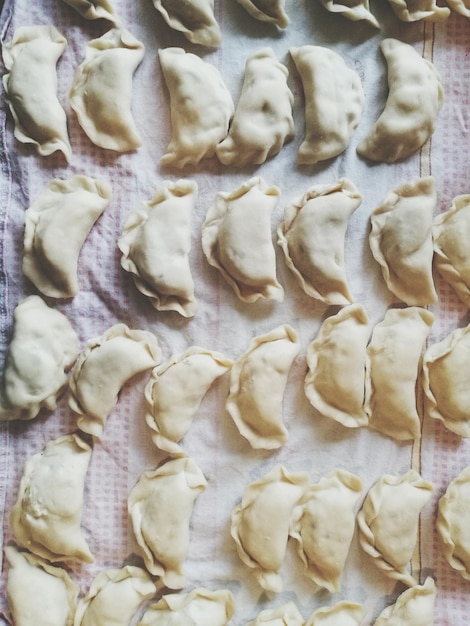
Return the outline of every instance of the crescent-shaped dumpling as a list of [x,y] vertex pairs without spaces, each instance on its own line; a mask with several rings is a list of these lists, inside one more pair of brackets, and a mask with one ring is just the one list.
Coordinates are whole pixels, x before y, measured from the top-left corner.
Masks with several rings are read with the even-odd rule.
[[300,198],[288,205],[284,211],[284,219],[277,228],[278,244],[283,250],[287,266],[293,273],[301,287],[308,295],[328,304],[347,305],[353,300],[349,290],[344,263],[344,246],[348,220],[361,202],[362,196],[352,182],[343,178],[336,183],[314,185]]
[[364,21],[377,28],[381,28],[376,18],[370,11],[369,0],[321,0],[322,5],[330,12],[339,14],[352,21]]
[[77,116],[80,125],[91,141],[99,147],[120,152],[136,150],[141,144],[141,139],[131,112],[133,77],[134,73],[144,57],[144,45],[125,29],[113,28],[100,37],[87,43],[85,58],[76,71],[70,94],[70,103]]
[[300,146],[297,159],[299,164],[314,164],[337,156],[346,149],[359,122],[364,106],[364,93],[359,75],[349,67],[338,53],[326,47],[309,45],[298,48],[291,48],[290,52],[302,82],[305,101],[306,136]]
[[306,622],[304,626],[360,626],[365,614],[365,608],[362,604],[345,601],[341,601],[329,607],[323,607],[316,610]]
[[125,324],[116,324],[110,328],[101,336],[90,340],[86,348],[81,352],[70,377],[68,402],[71,409],[78,414],[77,424],[81,430],[96,437],[101,437],[106,419],[116,404],[119,394],[124,384],[139,373],[149,371],[159,363],[161,358],[161,350],[156,336],[149,331],[129,329]]
[[250,164],[261,164],[278,153],[286,142],[293,138],[294,132],[294,123],[292,115],[293,95],[287,84],[288,72],[286,66],[279,62],[271,48],[264,48],[251,54],[246,61],[244,81],[240,97],[230,127],[228,136],[216,147],[217,158],[225,165],[233,165],[240,167]]
[[391,7],[397,18],[404,22],[413,22],[423,20],[434,22],[440,22],[446,20],[450,13],[450,8],[438,6],[434,0],[421,0],[417,3],[412,0],[389,0]]
[[369,133],[357,146],[357,154],[371,160],[390,163],[406,158],[421,148],[435,130],[437,115],[443,103],[444,93],[439,73],[432,63],[422,57],[411,45],[392,38],[386,38],[381,42],[380,46],[387,63],[389,92],[384,110]]
[[470,0],[446,0],[451,10],[469,19],[470,19]]
[[285,11],[285,0],[238,0],[239,4],[246,10],[249,15],[255,19],[272,24],[274,24],[280,28],[286,28],[290,22],[289,18]]
[[116,24],[119,22],[114,6],[111,0],[64,0],[64,2],[73,8],[83,17],[89,20],[106,19]]
[[162,16],[170,28],[182,33],[191,43],[201,45],[214,47],[219,45],[222,39],[220,27],[214,15],[214,0],[152,0],[155,7]]
[[378,617],[372,626],[431,626],[434,622],[434,608],[437,591],[433,578],[427,577],[423,585],[416,585],[406,590],[400,594],[395,603],[385,608]]
[[33,144],[40,155],[47,156],[57,151],[61,151],[68,162],[71,157],[71,147],[68,135],[66,114],[57,97],[57,82],[56,65],[67,44],[66,40],[53,25],[37,25],[17,28],[11,41],[5,43],[2,48],[3,60],[8,73],[3,76],[3,83],[8,104],[15,123],[14,135],[19,142]]
[[107,182],[80,175],[75,175],[66,180],[53,179],[40,195],[25,212],[25,225],[23,263],[22,267],[24,275],[29,278],[40,292],[49,297],[66,298],[75,296],[78,291],[77,269],[80,250],[93,225],[111,201],[111,187]]
[[246,624],[246,626],[304,626],[305,621],[296,605],[291,601],[272,609],[266,609],[261,611],[255,619]]

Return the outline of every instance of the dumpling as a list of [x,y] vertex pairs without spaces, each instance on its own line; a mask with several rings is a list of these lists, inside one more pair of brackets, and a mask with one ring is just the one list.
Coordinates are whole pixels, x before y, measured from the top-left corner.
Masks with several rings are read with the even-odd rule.
[[75,175],[66,180],[53,179],[46,188],[25,212],[24,252],[23,257],[23,273],[36,287],[40,292],[49,297],[66,298],[75,296],[78,292],[77,267],[80,250],[93,225],[111,201],[111,187],[107,182],[80,175]]
[[318,184],[313,186],[300,198],[288,205],[284,211],[284,219],[278,227],[278,242],[285,255],[286,264],[293,273],[301,287],[308,295],[328,304],[344,305],[351,303],[353,299],[348,286],[344,263],[344,247],[346,231],[349,219],[361,202],[362,197],[354,185],[348,179],[341,179],[335,184]]
[[433,624],[435,599],[437,594],[436,587],[433,578],[427,577],[423,585],[416,585],[402,592],[395,603],[385,608],[378,617],[373,626],[429,626]]
[[113,3],[109,0],[64,0],[65,3],[72,7],[83,17],[88,20],[105,19],[117,24],[119,20],[116,13]]
[[197,194],[197,186],[195,182],[183,180],[174,182],[165,180],[156,191],[152,200],[140,204],[129,216],[123,228],[118,244],[122,253],[121,266],[133,275],[134,283],[139,291],[148,297],[155,308],[161,311],[176,311],[184,317],[194,317],[198,307],[194,292],[194,284],[189,263],[189,256],[191,244],[191,217]]
[[366,389],[366,410],[370,416],[369,427],[399,440],[419,439],[421,435],[420,416],[418,412],[417,387],[421,382],[422,360],[425,344],[434,320],[434,315],[425,309],[414,307],[408,307],[403,309],[389,309],[386,313],[383,321],[375,326],[368,348],[369,364]]
[[465,17],[470,19],[470,4],[469,0],[446,0],[451,10]]
[[133,76],[144,55],[144,45],[125,29],[113,28],[100,37],[91,41],[87,45],[85,59],[77,69],[70,93],[70,103],[77,116],[79,124],[92,142],[99,147],[119,152],[125,152],[137,149],[141,144],[141,139],[133,118],[131,109]]
[[347,66],[344,60],[337,52],[325,47],[309,45],[305,45],[299,48],[291,48],[290,52],[300,77],[304,91],[305,105],[306,136],[299,148],[297,160],[299,164],[313,164],[336,157],[346,149],[359,122],[364,106],[364,93],[359,75]]
[[362,483],[358,477],[344,470],[336,469],[325,476],[317,483],[308,487],[294,510],[289,535],[296,540],[298,553],[305,567],[305,574],[320,588],[324,588],[331,593],[340,592],[340,578],[343,571],[353,537],[355,526],[355,507],[362,491]]
[[101,571],[92,582],[88,592],[79,603],[75,617],[74,626],[118,626],[131,623],[133,617],[144,601],[156,594],[156,587],[149,574],[144,569],[134,566],[126,566],[120,569],[110,569]]
[[260,21],[274,24],[280,28],[286,28],[290,22],[289,18],[285,11],[285,0],[238,0],[239,4],[247,11],[250,16]]
[[433,231],[434,259],[434,266],[442,278],[454,289],[456,294],[465,305],[470,309],[470,252],[468,246],[470,227],[470,194],[455,197],[449,210],[438,215],[434,218]]
[[357,516],[359,532],[359,542],[362,548],[371,558],[374,565],[388,577],[411,587],[418,583],[407,570],[407,566],[412,556],[417,541],[419,516],[422,509],[431,497],[434,487],[422,478],[415,470],[411,470],[400,476],[386,474],[371,487]]
[[438,6],[434,0],[423,0],[417,3],[411,0],[389,0],[392,9],[397,18],[404,22],[413,22],[423,20],[434,22],[441,22],[448,18],[450,12],[450,8]]
[[305,623],[305,626],[360,626],[365,614],[365,609],[363,605],[346,601],[341,601],[330,607],[318,608]]
[[371,216],[371,231],[369,237],[370,248],[374,257],[381,267],[383,277],[388,287],[393,294],[408,305],[424,306],[437,301],[437,296],[432,275],[433,247],[432,231],[433,223],[433,214],[437,201],[434,177],[426,177],[401,185],[389,193],[382,204],[374,210]]
[[470,437],[470,392],[467,373],[470,361],[470,324],[465,327],[456,329],[441,341],[428,347],[423,357],[423,384],[425,396],[425,415],[443,422],[446,428],[460,436],[466,438]]
[[195,54],[187,53],[181,48],[171,47],[158,50],[161,67],[170,97],[170,111],[172,130],[172,136],[166,152],[160,160],[161,164],[182,168],[188,164],[198,164],[202,159],[214,157],[217,144],[227,136],[229,125],[234,113],[234,104],[230,93],[224,83],[222,77],[216,67],[206,62]]
[[129,329],[125,324],[115,324],[101,336],[89,341],[87,347],[81,352],[70,377],[68,403],[71,409],[78,414],[77,424],[81,430],[96,437],[100,437],[106,420],[118,400],[118,396],[124,384],[136,375],[153,369],[161,361],[161,350],[156,336],[149,331]]
[[67,374],[78,356],[79,348],[78,338],[68,319],[59,311],[49,307],[39,296],[34,295],[26,298],[16,306],[13,316],[13,334],[6,353],[0,397],[0,420],[34,419],[43,407],[51,411],[56,408],[58,398],[67,385]]
[[7,545],[4,550],[7,561],[9,565],[6,587],[6,595],[13,622],[17,626],[28,626],[32,624],[36,626],[73,626],[79,588],[71,579],[65,569],[53,566],[49,562],[26,551],[20,551],[12,545]]
[[57,151],[62,152],[68,162],[71,157],[71,147],[68,135],[66,114],[57,97],[57,84],[56,65],[67,44],[66,40],[53,25],[37,25],[17,28],[11,41],[3,44],[2,51],[4,64],[8,72],[2,78],[7,101],[15,123],[14,136],[21,143],[32,144],[40,155],[47,156]]
[[162,15],[169,27],[183,34],[191,43],[201,45],[214,47],[219,45],[222,39],[220,27],[214,15],[214,0],[153,0],[153,3],[158,12]]
[[433,64],[418,53],[411,45],[392,38],[385,38],[380,45],[388,67],[388,81],[389,91],[384,110],[368,134],[357,146],[357,154],[371,160],[390,163],[406,158],[421,148],[435,130],[437,115],[443,103],[444,93],[439,73]]
[[230,193],[220,191],[208,211],[202,227],[202,247],[208,262],[219,270],[224,278],[243,302],[251,303],[261,298],[267,298],[282,301],[284,297],[284,290],[277,280],[276,273],[276,260],[271,231],[271,217],[281,191],[275,186],[269,187],[261,177],[254,177],[241,185],[238,189]]
[[468,523],[470,512],[470,465],[461,471],[459,475],[448,484],[445,494],[439,500],[436,524],[441,549],[449,565],[455,570],[466,580],[470,580],[470,531]]
[[294,123],[292,115],[293,95],[287,84],[288,72],[286,66],[279,62],[271,48],[264,48],[251,54],[246,61],[244,81],[239,101],[227,137],[216,146],[217,157],[225,165],[233,165],[240,167],[250,164],[261,164],[278,153],[286,142],[292,139],[294,132]]
[[146,567],[153,576],[160,576],[164,585],[172,589],[184,588],[186,581],[183,566],[189,546],[190,534],[190,521],[195,499],[207,488],[207,483],[201,471],[194,461],[186,457],[180,457],[166,462],[155,470],[143,472],[130,494],[128,500],[128,508],[135,537],[142,553]]
[[93,561],[93,557],[80,529],[82,514],[84,483],[91,455],[91,447],[77,434],[73,433],[48,442],[42,451],[28,459],[24,466],[16,501],[11,511],[10,520],[11,529],[19,545],[28,549],[37,555],[50,561],[58,561],[71,560],[89,563]]
[[234,421],[241,435],[246,438],[252,447],[258,449],[277,449],[287,441],[288,433],[283,423],[282,407],[283,397],[290,369],[300,349],[299,337],[290,325],[284,324],[263,335],[255,337],[248,348],[233,364],[230,374],[230,389],[226,404],[226,410]]
[[335,0],[321,0],[322,5],[330,12],[339,14],[352,21],[359,21],[364,20],[376,28],[380,28],[378,21],[370,11],[369,0],[343,0],[339,1]]
[[309,344],[306,355],[308,368],[304,383],[305,394],[312,406],[324,416],[337,421],[345,426],[354,428],[368,425],[368,418],[364,406],[367,357],[367,346],[371,332],[368,316],[363,306],[358,304],[353,304],[343,308],[336,314],[327,318],[323,323],[315,339]]
[[181,354],[173,356],[169,361],[153,370],[149,381],[145,389],[145,395],[147,406],[146,421],[152,432],[152,439],[157,447],[168,452],[173,456],[181,456],[185,454],[178,443],[188,431],[205,395],[214,381],[228,371],[232,365],[232,361],[220,353],[194,346]]
[[282,465],[278,465],[263,477],[247,486],[241,502],[232,513],[231,535],[235,541],[238,554],[243,563],[253,570],[254,575],[261,587],[267,591],[276,593],[282,590],[282,580],[279,572],[283,562],[287,546],[292,512],[307,488],[309,480],[308,473],[301,472],[289,474]]
[[249,622],[246,626],[297,626],[304,626],[305,621],[296,606],[292,601],[273,609],[266,609],[261,611],[256,619]]
[[213,591],[199,587],[187,593],[169,594],[164,595],[158,602],[150,605],[147,609],[138,626],[200,626],[202,622],[206,626],[226,626],[235,612],[235,601],[232,593],[228,590],[219,590]]

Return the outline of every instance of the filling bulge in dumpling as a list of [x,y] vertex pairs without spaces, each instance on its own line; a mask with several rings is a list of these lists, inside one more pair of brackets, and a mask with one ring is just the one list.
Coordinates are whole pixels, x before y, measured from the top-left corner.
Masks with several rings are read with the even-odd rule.
[[433,578],[427,577],[423,585],[416,585],[406,590],[400,594],[395,603],[385,608],[378,617],[373,626],[429,626],[433,624],[434,614],[434,608],[437,591]]
[[263,610],[258,614],[257,618],[249,622],[246,626],[304,626],[305,622],[296,605],[292,601],[284,604],[273,609],[267,609]]
[[274,24],[280,28],[286,28],[290,22],[289,18],[285,11],[285,0],[238,0],[239,4],[254,18],[260,21],[266,22]]
[[64,2],[75,9],[82,17],[89,20],[106,19],[116,24],[119,22],[114,6],[111,0],[64,0]]
[[221,42],[222,37],[220,27],[214,15],[214,0],[152,0],[155,7],[163,17],[170,28],[182,33],[192,43],[207,46],[218,46]]
[[365,613],[365,607],[360,604],[347,601],[341,601],[329,607],[323,607],[316,610],[314,612],[306,622],[304,626],[361,626]]

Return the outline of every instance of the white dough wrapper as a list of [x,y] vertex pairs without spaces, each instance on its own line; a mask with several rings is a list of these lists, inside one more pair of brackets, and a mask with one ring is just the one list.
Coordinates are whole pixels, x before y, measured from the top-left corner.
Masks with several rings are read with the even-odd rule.
[[56,298],[69,298],[78,294],[78,258],[84,242],[94,224],[109,204],[111,197],[111,187],[107,182],[80,175],[75,175],[65,180],[53,179],[24,213],[25,222],[24,245],[22,270],[24,274],[44,296]]
[[13,333],[6,354],[0,393],[0,421],[27,420],[35,418],[42,408],[52,410],[56,408],[58,398],[67,386],[68,372],[74,363],[79,353],[79,340],[68,319],[59,311],[50,307],[38,296],[32,295],[21,301],[16,307],[13,314]]
[[413,0],[389,0],[390,5],[397,18],[404,22],[414,22],[422,20],[434,22],[441,22],[447,19],[450,14],[450,8],[438,6],[434,0],[420,0],[416,2]]
[[193,280],[189,260],[191,244],[191,218],[197,195],[197,186],[195,182],[186,180],[163,181],[150,201],[144,202],[131,212],[124,226],[118,242],[118,247],[122,253],[121,262],[123,269],[132,274],[135,285],[139,291],[149,298],[154,308],[160,311],[175,311],[184,317],[192,317],[197,313],[198,304],[195,298]]
[[318,184],[313,186],[300,198],[284,208],[284,219],[279,225],[277,232],[279,245],[284,253],[286,264],[293,273],[299,284],[306,294],[327,304],[342,305],[350,304],[353,300],[347,281],[344,259],[344,248],[348,220],[361,203],[363,197],[352,182],[344,178],[333,184]]
[[35,554],[52,562],[72,560],[87,563],[93,562],[93,556],[81,532],[84,484],[92,449],[78,434],[72,433],[48,442],[41,452],[30,457],[25,463],[16,501],[10,513],[10,524],[17,543]]
[[368,134],[357,146],[358,155],[374,161],[392,163],[398,160],[405,159],[420,149],[434,132],[438,113],[443,103],[444,94],[440,75],[434,64],[422,57],[411,45],[392,38],[386,38],[379,44],[387,64],[389,94],[383,111]]
[[365,21],[376,28],[381,28],[375,16],[371,13],[370,8],[369,0],[321,0],[322,5],[330,12],[339,14],[352,21]]
[[275,608],[262,610],[257,617],[257,618],[249,622],[246,626],[304,626],[305,622],[296,605],[291,601]]
[[170,28],[183,34],[190,43],[213,47],[219,46],[222,40],[221,30],[214,14],[214,0],[152,0],[155,7],[162,16]]
[[361,117],[364,106],[364,93],[359,75],[352,69],[347,66],[344,60],[337,52],[322,46],[305,45],[298,48],[291,48],[290,52],[302,82],[305,104],[306,135],[299,149],[297,160],[299,164],[313,164],[333,158],[344,152],[349,144]]
[[194,54],[185,52],[181,47],[159,48],[158,55],[170,98],[170,112],[172,131],[171,139],[166,151],[160,160],[162,165],[175,167],[180,169],[189,164],[196,165],[203,159],[213,157],[217,145],[227,136],[229,125],[234,113],[234,103],[220,73],[215,67]]
[[152,370],[161,361],[161,350],[156,336],[149,331],[130,329],[124,324],[118,323],[109,328],[102,336],[90,340],[85,348],[80,354],[70,376],[68,403],[70,408],[78,415],[77,424],[81,430],[98,438],[101,437],[106,420],[117,402],[122,387],[137,374]]
[[236,544],[238,554],[243,563],[253,570],[254,576],[262,588],[268,592],[279,593],[282,589],[282,579],[280,573],[286,551],[292,514],[295,507],[304,493],[309,483],[309,476],[306,472],[288,473],[283,466],[278,465],[260,479],[248,485],[245,491],[241,502],[232,513],[231,534]]
[[207,488],[207,482],[201,471],[194,461],[187,456],[167,461],[156,469],[143,472],[128,497],[128,509],[135,537],[142,553],[146,567],[152,575],[161,577],[163,584],[171,589],[181,589],[187,584],[183,568],[190,542],[190,523],[195,499]]
[[294,121],[292,115],[293,95],[287,84],[288,72],[286,66],[279,62],[271,48],[263,48],[252,53],[246,61],[244,81],[240,97],[230,127],[228,136],[216,147],[217,158],[225,165],[234,165],[239,168],[249,164],[261,164],[278,153],[286,142],[290,141],[294,135]]
[[106,19],[117,25],[119,21],[113,2],[110,0],[64,0],[64,2],[73,8],[83,17],[89,20]]
[[233,364],[230,374],[230,389],[226,404],[226,409],[243,437],[245,437],[253,448],[271,450],[281,447],[288,440],[288,432],[283,422],[283,397],[292,364],[300,349],[300,342],[296,332],[289,324],[283,324],[267,333],[254,338],[247,349]]
[[458,14],[462,15],[468,19],[470,19],[470,0],[447,0],[448,6],[449,4],[450,9]]
[[262,178],[254,177],[243,184],[233,192],[219,192],[208,211],[202,227],[202,247],[209,264],[218,269],[237,295],[243,302],[252,303],[261,298],[273,299],[282,302],[285,292],[276,277],[276,259],[271,230],[271,221],[272,213],[279,199],[280,191],[276,186],[268,186]]
[[57,151],[61,151],[68,162],[71,157],[71,147],[68,135],[66,114],[57,97],[57,80],[56,65],[67,44],[66,40],[53,25],[22,26],[16,30],[11,41],[4,43],[2,49],[3,61],[8,72],[2,77],[7,102],[15,123],[14,136],[21,143],[32,144],[40,155],[47,156]]
[[316,610],[305,623],[305,626],[360,626],[365,615],[365,608],[362,604],[345,601],[341,601],[329,607],[324,607]]
[[77,116],[80,125],[92,143],[100,147],[122,153],[135,150],[141,145],[140,135],[132,115],[133,75],[145,55],[144,45],[125,29],[113,28],[100,37],[89,42],[86,48],[85,60],[77,67],[70,94],[70,103]]
[[381,612],[373,626],[432,626],[434,617],[434,608],[437,591],[433,578],[427,577],[423,585],[416,585],[402,592],[394,604],[387,607]]
[[251,17],[260,21],[274,24],[280,28],[285,28],[289,25],[290,21],[285,9],[285,0],[238,0],[239,4],[244,8]]

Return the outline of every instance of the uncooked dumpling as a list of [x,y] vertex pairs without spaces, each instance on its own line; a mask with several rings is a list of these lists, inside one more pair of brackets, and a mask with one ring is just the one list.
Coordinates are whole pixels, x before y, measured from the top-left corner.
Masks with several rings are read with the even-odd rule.
[[70,434],[48,442],[42,451],[28,459],[25,463],[16,501],[12,509],[10,519],[11,529],[19,545],[50,561],[58,561],[71,560],[89,563],[93,561],[93,557],[80,529],[82,514],[84,483],[91,455],[91,448],[78,434]]
[[148,331],[129,329],[125,324],[115,324],[101,336],[89,341],[87,347],[81,352],[70,377],[68,402],[71,409],[78,414],[77,423],[80,429],[96,437],[100,437],[106,420],[118,400],[118,396],[124,384],[137,374],[149,371],[159,363],[161,358],[161,350],[156,336]]
[[434,22],[440,22],[446,20],[450,13],[450,8],[438,6],[434,0],[421,0],[417,2],[414,0],[389,0],[391,7],[397,18],[404,22],[413,22],[423,20]]
[[261,298],[267,298],[282,301],[284,297],[284,290],[277,280],[276,273],[276,260],[271,231],[271,217],[281,191],[275,186],[270,187],[260,177],[254,177],[232,192],[219,192],[207,213],[202,229],[202,247],[208,262],[219,270],[241,300],[249,304]]
[[115,8],[111,0],[64,0],[64,2],[75,9],[82,17],[89,20],[106,19],[116,24],[119,20],[116,13]]
[[191,218],[197,194],[197,184],[191,181],[180,180],[175,182],[164,181],[150,201],[141,203],[129,216],[117,244],[122,252],[121,266],[133,275],[134,282],[138,290],[149,298],[155,309],[163,311],[176,311],[184,317],[194,317],[198,307],[194,292],[194,285],[189,262],[189,256],[191,244]]
[[11,41],[4,43],[2,48],[3,60],[8,73],[3,76],[3,82],[6,98],[15,123],[14,135],[19,142],[33,144],[40,155],[47,156],[57,151],[61,151],[68,162],[71,157],[71,148],[68,135],[66,114],[57,97],[57,84],[56,65],[67,44],[66,40],[53,25],[37,25],[17,28]]
[[293,138],[294,132],[294,123],[292,115],[293,95],[287,85],[288,71],[285,65],[279,62],[271,48],[264,48],[251,54],[246,61],[244,81],[239,101],[227,137],[216,148],[217,157],[223,164],[242,167],[248,164],[261,164],[278,153],[286,142]]
[[91,41],[87,45],[85,58],[76,71],[70,94],[71,106],[76,113],[80,125],[91,141],[99,147],[120,152],[136,150],[141,144],[141,139],[133,118],[131,109],[132,99],[133,76],[144,55],[144,46],[128,30],[115,28],[110,30],[100,37]]
[[235,541],[239,557],[253,572],[262,589],[276,593],[282,590],[282,581],[280,572],[287,546],[291,518],[293,510],[307,488],[309,480],[308,474],[302,472],[290,474],[281,466],[275,466],[268,474],[246,487],[241,504],[236,507],[232,514],[231,535]]
[[292,601],[273,609],[266,609],[261,611],[255,620],[250,621],[246,626],[304,626],[305,621],[296,606]]
[[233,364],[230,374],[230,389],[225,408],[234,421],[241,435],[247,439],[254,449],[277,449],[287,441],[288,433],[283,423],[282,406],[283,396],[291,366],[300,349],[298,335],[292,327],[286,324],[280,326],[265,334],[255,337],[248,348]]
[[305,626],[360,626],[365,614],[365,609],[363,605],[346,601],[341,601],[330,607],[318,608],[305,623]]
[[13,334],[6,354],[0,398],[0,420],[33,419],[43,407],[51,411],[56,408],[58,398],[67,385],[67,374],[77,357],[79,350],[78,338],[68,319],[57,310],[51,308],[38,296],[32,295],[20,302],[14,310],[13,319]]
[[274,24],[280,28],[286,28],[289,24],[290,21],[288,16],[285,11],[285,0],[238,0],[239,4],[254,18],[261,21]]
[[437,591],[433,578],[427,577],[423,585],[416,585],[402,592],[395,603],[385,608],[378,617],[373,626],[432,626],[434,615],[434,607]]
[[340,179],[337,183],[314,185],[300,198],[286,207],[284,211],[284,219],[278,227],[278,242],[284,253],[287,266],[293,273],[303,290],[310,296],[328,304],[346,305],[352,302],[353,298],[349,290],[344,263],[344,250],[346,231],[349,219],[361,202],[362,196],[353,184],[348,179]]
[[79,254],[82,246],[92,227],[108,205],[111,199],[111,187],[107,182],[80,175],[75,175],[66,180],[53,179],[46,188],[25,212],[25,222],[23,272],[33,283],[40,292],[49,297],[66,298],[75,296],[78,291],[77,271]]
[[369,0],[321,0],[322,5],[330,12],[339,14],[352,21],[359,21],[364,20],[376,28],[380,28],[378,21],[370,11]]
[[207,483],[201,471],[194,462],[186,456],[166,462],[155,470],[143,472],[129,495],[128,508],[134,533],[148,571],[155,576],[160,576],[164,585],[172,589],[182,589],[186,583],[183,567],[189,545],[190,535],[190,520],[196,498],[206,489]]
[[469,19],[470,19],[470,0],[446,0],[451,10]]
[[153,0],[153,4],[171,28],[181,33],[192,43],[211,47],[218,46],[221,42],[221,31],[214,14],[214,0]]

